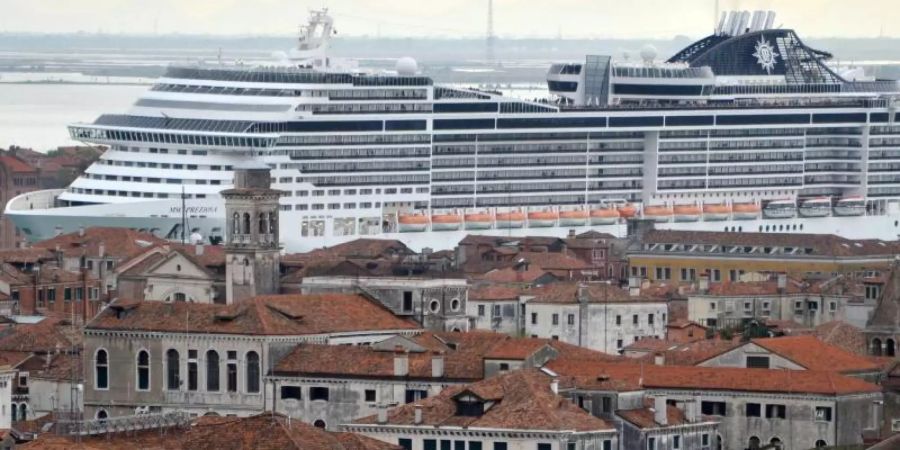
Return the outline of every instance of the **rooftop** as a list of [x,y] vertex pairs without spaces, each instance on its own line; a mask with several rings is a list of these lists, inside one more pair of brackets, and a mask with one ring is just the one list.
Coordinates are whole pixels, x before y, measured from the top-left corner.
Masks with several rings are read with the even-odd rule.
[[646,302],[664,302],[666,299],[651,297],[644,295],[631,295],[629,291],[614,285],[606,283],[556,282],[531,289],[528,294],[535,296],[529,303],[560,303],[573,304],[577,303],[583,298],[589,303],[623,303]]
[[92,257],[99,257],[101,253],[108,257],[123,259],[130,259],[146,251],[152,246],[164,244],[168,242],[147,233],[140,232],[125,228],[111,227],[90,227],[83,231],[60,235],[53,238],[35,243],[33,247],[51,250],[60,249],[66,256],[73,257],[87,256]]
[[[177,333],[212,333],[250,335],[303,335],[363,331],[418,330],[418,326],[407,320],[399,318],[383,307],[359,295],[343,294],[329,294],[303,295],[260,296],[243,303],[228,305],[202,304],[181,302],[169,303],[150,301],[116,301],[87,324],[86,328],[93,330],[150,331]],[[172,320],[159,320],[165,316]]]
[[801,335],[772,338],[753,339],[752,342],[776,354],[786,358],[809,370],[820,371],[830,371],[842,373],[867,372],[877,371],[881,368],[869,359],[849,352],[838,347],[823,342],[814,336],[805,336]]

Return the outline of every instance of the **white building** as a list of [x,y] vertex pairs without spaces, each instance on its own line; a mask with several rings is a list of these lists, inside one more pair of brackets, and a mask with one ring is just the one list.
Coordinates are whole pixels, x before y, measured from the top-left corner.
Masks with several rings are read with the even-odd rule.
[[525,305],[525,334],[535,337],[554,339],[607,353],[617,353],[630,343],[646,337],[665,338],[668,315],[668,304],[663,300],[644,296],[606,284],[581,285],[573,283],[554,283],[532,291]]

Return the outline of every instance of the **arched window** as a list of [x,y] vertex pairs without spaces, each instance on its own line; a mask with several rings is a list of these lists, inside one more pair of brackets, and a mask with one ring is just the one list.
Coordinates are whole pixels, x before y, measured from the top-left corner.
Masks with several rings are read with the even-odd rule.
[[19,412],[18,417],[19,415],[19,420],[23,421],[27,420],[27,406],[24,402],[19,405]]
[[826,441],[819,439],[821,440],[817,440],[814,447],[817,448],[822,448],[827,447],[827,445]]
[[232,231],[231,229],[232,234],[240,234],[241,230],[241,227],[240,214],[236,212],[233,214],[232,227]]
[[757,436],[753,436],[749,438],[748,449],[751,450],[756,450],[760,448],[760,440]]
[[895,342],[894,340],[889,338],[890,339],[886,339],[885,344],[885,356],[889,356],[891,357],[895,356],[896,350],[895,346]]
[[881,356],[882,354],[882,343],[880,339],[876,338],[872,340],[872,347],[871,349],[872,355],[877,356]]
[[252,351],[247,353],[246,362],[246,378],[247,376],[246,387],[248,393],[258,393],[260,390],[260,362],[258,353]]
[[185,293],[177,292],[179,293],[175,293],[173,297],[174,301],[179,302],[185,302],[187,301],[187,297]]
[[220,362],[218,353],[214,350],[210,350],[206,352],[207,374],[206,372],[207,380],[207,391],[219,391],[220,387]]
[[11,421],[13,421],[14,422],[18,420],[17,417],[17,406],[14,402],[12,405],[11,403],[11,410],[10,408],[11,414]]
[[107,350],[101,349],[96,352],[95,359],[95,385],[96,389],[109,389],[109,365]]
[[326,428],[326,424],[323,420],[319,419],[314,422],[313,426],[319,428],[323,429]]
[[137,360],[137,389],[144,391],[149,390],[150,384],[150,354],[145,350],[138,351]]
[[249,213],[244,213],[243,216],[243,221],[242,234],[250,234],[250,226],[251,218]]
[[268,213],[268,219],[269,233],[271,234],[275,234],[276,232],[277,214],[273,213]]
[[95,418],[99,420],[104,420],[108,418],[108,414],[106,410],[102,409],[101,409],[96,412]]
[[166,385],[168,390],[178,390],[180,387],[180,360],[178,351],[174,349],[169,349],[166,353]]
[[267,232],[268,227],[266,215],[265,213],[259,213],[258,218],[258,232],[261,234],[266,234]]
[[772,438],[771,438],[769,443],[769,447],[773,449],[781,449],[782,447],[782,442],[779,437],[774,437]]

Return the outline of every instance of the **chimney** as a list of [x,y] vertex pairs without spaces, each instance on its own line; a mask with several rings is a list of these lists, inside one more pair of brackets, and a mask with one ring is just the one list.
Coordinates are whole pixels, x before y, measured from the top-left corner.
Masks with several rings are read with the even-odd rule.
[[439,351],[435,351],[432,355],[431,365],[432,369],[432,378],[440,378],[444,376],[444,357],[443,353]]
[[574,239],[576,236],[576,230],[574,229],[570,229],[569,228],[567,237],[571,239]]
[[387,424],[387,405],[382,403],[377,404],[377,424]]
[[684,412],[686,420],[690,423],[697,423],[701,421],[699,403],[696,399],[692,399],[684,402]]
[[654,421],[659,425],[664,426],[668,426],[667,419],[667,415],[666,396],[655,396],[654,399]]
[[102,258],[105,256],[105,244],[104,242],[100,242],[98,249],[98,255],[101,259]]
[[418,404],[415,404],[414,407],[415,408],[414,413],[414,424],[419,425],[422,423],[422,405]]
[[588,287],[585,283],[578,283],[577,298],[578,303],[584,304],[589,302]]
[[779,273],[777,276],[777,288],[779,293],[783,293],[786,291],[787,285],[787,274],[785,273]]
[[409,361],[408,354],[402,346],[396,346],[394,353],[394,375],[398,377],[403,377],[408,376],[409,372]]
[[204,253],[204,245],[201,243],[199,243],[195,245],[195,255],[198,256],[202,256]]
[[665,365],[665,358],[664,353],[660,352],[655,354],[654,359],[654,364],[657,365],[661,366]]
[[629,296],[636,297],[640,295],[641,287],[641,283],[642,281],[640,277],[636,276],[631,276],[633,277],[629,277]]
[[551,381],[550,387],[551,391],[555,394],[559,394],[559,381],[557,377],[553,377]]
[[707,294],[709,290],[709,274],[705,272],[699,276],[698,288],[701,294]]
[[80,237],[84,237],[85,233],[85,229],[84,226],[80,226],[78,229],[78,236]]

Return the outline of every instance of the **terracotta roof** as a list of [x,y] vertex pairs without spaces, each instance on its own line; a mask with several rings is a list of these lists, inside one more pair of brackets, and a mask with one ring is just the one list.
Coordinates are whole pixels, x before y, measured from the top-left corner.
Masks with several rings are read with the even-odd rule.
[[704,329],[708,328],[696,322],[685,319],[677,319],[672,321],[667,324],[667,328],[682,329],[689,327],[696,327]]
[[[306,376],[326,376],[372,378],[395,378],[394,361],[399,355],[394,351],[375,350],[371,347],[359,346],[341,346],[310,344],[300,344],[278,362],[273,370],[276,375]],[[432,358],[437,357],[452,359],[454,351],[444,355],[438,352],[425,351],[427,352],[403,352],[408,361],[408,374],[399,378],[427,379],[432,378]],[[455,373],[463,379],[478,379],[480,374],[471,373],[467,374]],[[446,378],[451,378],[448,373]]]
[[606,283],[594,283],[586,284],[575,282],[558,282],[531,289],[528,295],[535,296],[528,302],[537,303],[577,303],[579,299],[579,292],[584,295],[589,303],[623,303],[646,302],[664,302],[664,299],[648,297],[643,295],[631,296],[628,290]]
[[714,367],[662,366],[650,364],[614,364],[581,360],[558,359],[548,363],[547,368],[559,374],[571,378],[566,382],[581,389],[616,389],[622,391],[631,391],[643,389],[670,389],[761,392],[789,394],[793,393],[816,394],[833,396],[860,393],[880,393],[881,387],[859,379],[829,372],[807,370],[799,371]]
[[776,233],[761,233],[755,232],[727,233],[708,231],[656,230],[650,230],[643,235],[642,244],[709,244],[747,246],[770,246],[808,248],[811,252],[802,256],[832,256],[836,257],[857,256],[872,256],[876,255],[891,256],[897,253],[900,248],[900,244],[894,241],[868,240],[854,240],[846,239],[836,235],[822,234]]
[[861,329],[847,323],[840,321],[832,321],[821,324],[814,329],[814,335],[825,343],[839,347],[849,352],[864,356],[868,354],[868,347],[866,338]]
[[513,285],[493,284],[476,286],[469,289],[468,294],[468,300],[473,301],[517,301],[520,295],[524,293],[521,287]]
[[546,347],[548,344],[547,340],[532,338],[520,338],[516,339],[507,339],[500,343],[489,351],[485,356],[486,359],[517,360],[523,360],[533,355],[542,348]]
[[180,302],[175,303],[119,301],[112,304],[87,324],[86,328],[98,330],[155,331],[175,333],[214,333],[252,335],[301,335],[360,331],[409,330],[420,329],[417,325],[407,320],[397,317],[387,309],[361,296],[348,294],[327,294],[305,295],[260,296],[240,304],[226,305],[204,304]]
[[86,255],[95,257],[99,256],[101,244],[105,255],[121,259],[129,259],[146,251],[154,245],[159,245],[169,242],[148,233],[144,233],[125,228],[111,227],[92,227],[85,229],[83,235],[79,232],[65,234],[46,240],[35,243],[33,247],[51,250],[58,248],[67,256],[78,256]]
[[[738,347],[742,344],[739,340],[704,339],[692,342],[680,344],[666,350],[662,353],[664,358],[664,364],[668,366],[694,366],[704,361]],[[655,356],[649,354],[647,358]]]
[[678,347],[679,343],[678,342],[660,339],[656,337],[645,337],[624,347],[623,351],[657,352],[661,352]]
[[[487,428],[511,430],[584,431],[607,431],[614,432],[614,428],[606,422],[593,416],[551,391],[551,377],[536,369],[525,369],[503,374],[465,386],[454,386],[446,388],[438,395],[418,402],[422,411],[422,426],[456,426],[468,428]],[[493,402],[481,416],[457,416],[455,396],[463,393],[472,393],[483,400]],[[388,412],[387,423],[391,425],[415,426],[414,420],[416,405],[411,403],[393,409]],[[377,424],[376,415],[356,420],[356,424]]]
[[[654,404],[653,399],[647,398],[644,401],[644,407],[635,409],[623,410],[617,410],[615,413],[624,420],[641,429],[652,429],[664,427],[677,427],[691,423],[687,419],[683,411],[672,405],[666,405],[667,424],[663,425],[656,422]],[[709,418],[704,417],[704,421],[708,421]]]
[[877,371],[881,368],[866,358],[848,352],[838,347],[827,344],[812,336],[785,336],[785,337],[754,339],[751,342],[792,361],[809,370],[845,373]]
[[500,269],[495,269],[485,273],[479,277],[480,279],[497,283],[532,283],[545,276],[556,278],[547,270],[534,266],[530,266],[525,270],[521,270],[511,267]]
[[565,270],[569,271],[586,270],[592,268],[592,265],[568,253],[558,252],[543,252],[521,251],[511,258],[516,261],[524,260],[531,264],[545,270]]
[[7,168],[10,172],[19,173],[36,173],[38,169],[23,160],[11,155],[4,154],[0,156],[0,163]]
[[50,250],[43,248],[17,248],[13,249],[8,249],[0,250],[0,261],[13,264],[22,264],[35,263],[40,261],[53,259],[53,254]]
[[360,238],[323,249],[326,253],[341,257],[348,257],[368,259],[397,254],[398,255],[409,255],[415,253],[402,242],[398,240],[366,238]]
[[0,335],[0,350],[7,351],[46,353],[69,350],[74,347],[80,347],[82,340],[82,334],[80,328],[73,328],[68,321],[49,318],[46,318],[36,324],[18,324],[5,329]]

